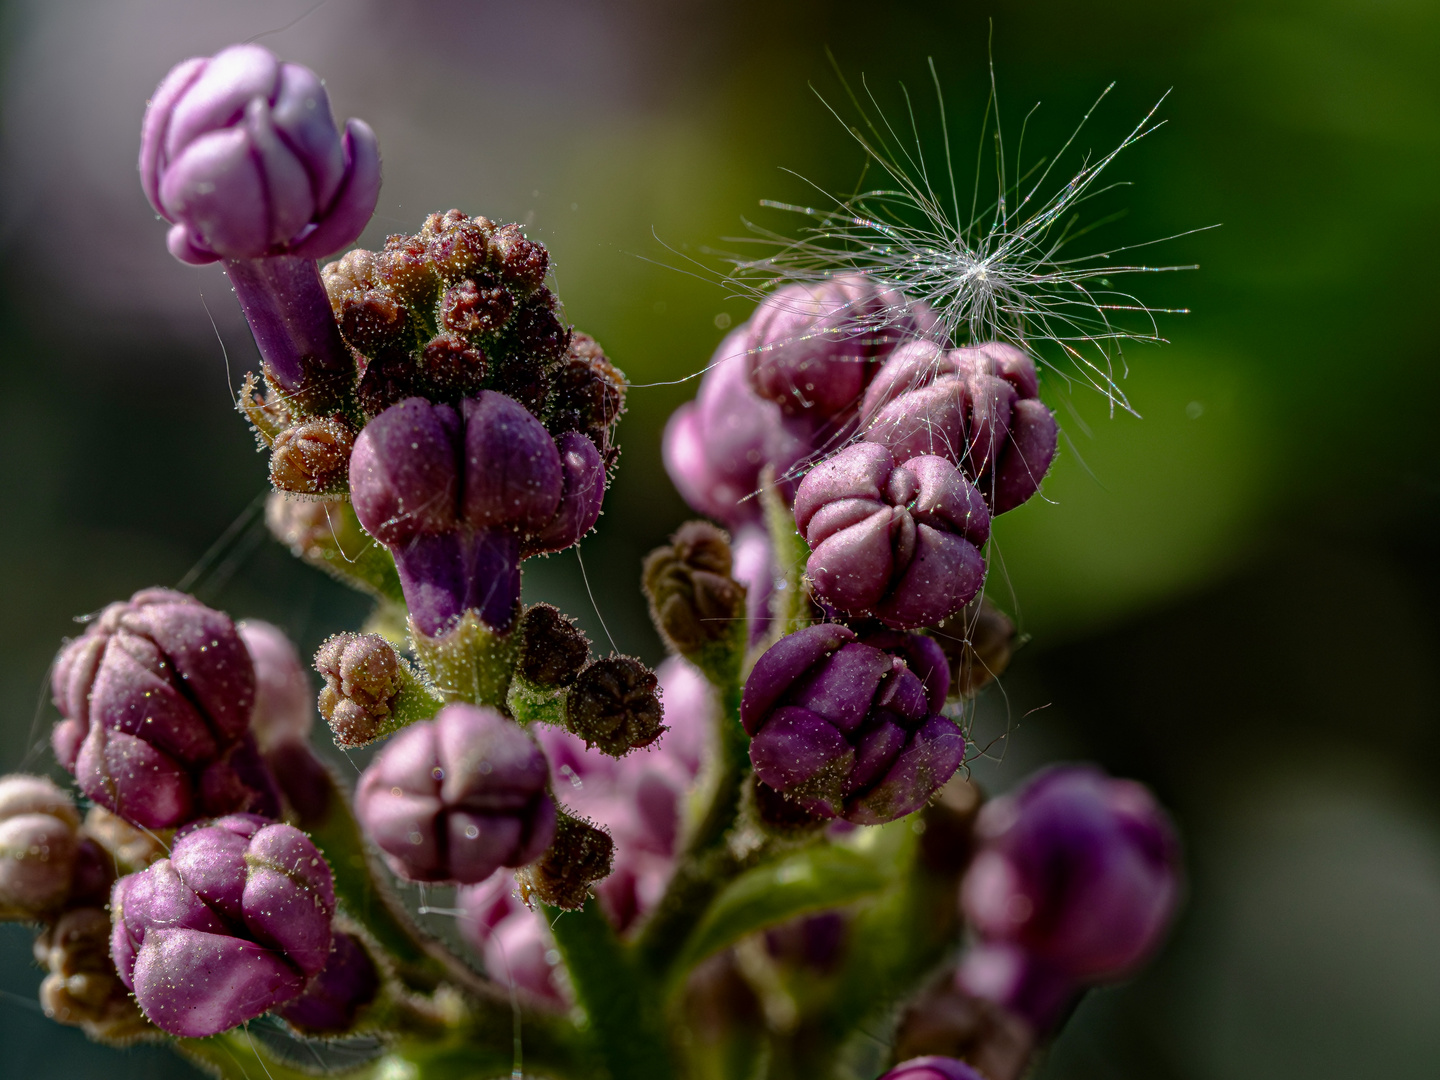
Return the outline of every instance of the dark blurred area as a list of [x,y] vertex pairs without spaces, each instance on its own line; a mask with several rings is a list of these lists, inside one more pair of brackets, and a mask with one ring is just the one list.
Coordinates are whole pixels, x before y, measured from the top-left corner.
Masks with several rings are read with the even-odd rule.
[[[1431,411],[1440,379],[1432,310],[1440,219],[1440,7],[1428,2],[1003,4],[516,2],[36,0],[3,4],[4,122],[0,244],[0,771],[49,768],[47,664],[75,618],[146,585],[184,583],[210,604],[279,623],[307,649],[364,619],[366,603],[296,562],[267,537],[256,512],[266,473],[230,392],[255,364],[254,347],[220,270],[176,264],[137,183],[135,156],[145,97],[174,61],[250,37],[324,74],[337,115],[369,119],[385,153],[385,187],[365,247],[448,206],[525,224],[550,247],[568,319],[595,336],[633,381],[620,477],[583,552],[527,564],[526,592],[577,614],[594,641],[656,661],[661,653],[638,591],[640,559],[688,515],[659,464],[659,431],[724,332],[750,310],[685,261],[741,231],[762,197],[804,202],[812,189],[853,190],[863,155],[817,97],[844,103],[825,49],[851,80],[863,75],[889,117],[904,119],[899,81],[911,88],[928,153],[940,150],[925,58],[934,55],[965,180],[986,104],[988,21],[1007,136],[1039,100],[1026,134],[1026,160],[1058,148],[1103,87],[1118,81],[1076,148],[1107,152],[1168,88],[1163,127],[1112,166],[1127,213],[1093,241],[1106,248],[1221,224],[1154,249],[1153,261],[1201,267],[1137,282],[1147,303],[1193,309],[1160,325],[1173,345],[1128,348],[1126,392],[1143,418],[1109,412],[1100,395],[1051,376],[1042,388],[1067,432],[1045,495],[999,522],[991,594],[1032,638],[980,707],[979,729],[1006,736],[974,770],[987,789],[1001,791],[1047,760],[1089,758],[1153,785],[1184,831],[1191,877],[1186,912],[1162,959],[1130,985],[1091,994],[1038,1072],[1045,1080],[1427,1078],[1440,1072],[1440,479]],[[0,926],[0,1036],[6,1076],[151,1077],[195,1075],[165,1050],[104,1050],[42,1018],[25,928]]]

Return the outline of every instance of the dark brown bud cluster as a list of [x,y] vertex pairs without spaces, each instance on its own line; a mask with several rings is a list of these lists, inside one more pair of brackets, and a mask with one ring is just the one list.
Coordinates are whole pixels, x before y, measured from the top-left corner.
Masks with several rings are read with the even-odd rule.
[[901,1060],[934,1055],[957,1059],[972,1065],[984,1076],[996,1080],[1017,1080],[1027,1072],[1035,1045],[1035,1033],[1028,1023],[993,1003],[967,994],[956,986],[952,971],[948,970],[911,1002],[901,1017],[895,1035],[894,1057]]
[[334,733],[336,744],[344,749],[362,746],[379,737],[405,684],[406,663],[390,643],[378,634],[340,633],[323,642],[315,657],[315,668],[326,682],[318,697],[318,709]]
[[982,596],[969,604],[957,615],[943,621],[928,632],[940,644],[950,662],[951,675],[950,694],[951,699],[968,700],[974,698],[1007,668],[1014,652],[1022,642],[1018,638],[1015,623],[986,597]]
[[654,742],[665,729],[656,675],[641,662],[630,657],[613,656],[593,661],[581,671],[570,690],[566,702],[565,728],[608,755],[618,757]]
[[589,640],[572,619],[550,604],[538,603],[527,608],[519,622],[520,648],[516,671],[526,680],[538,688],[549,689],[567,686],[573,683],[589,659]]
[[564,324],[557,298],[544,284],[549,268],[549,252],[514,224],[499,225],[483,217],[470,218],[455,210],[429,215],[418,234],[390,236],[381,252],[354,250],[324,268],[321,274],[343,337],[356,353],[360,378],[355,392],[360,409],[371,417],[410,395],[450,404],[486,389],[501,392],[521,403],[545,424],[553,437],[575,430],[591,437],[608,466],[614,459],[613,431],[623,409],[625,381],[593,340]]
[[705,521],[693,521],[682,525],[672,538],[670,546],[656,549],[645,559],[643,585],[651,606],[652,618],[667,642],[682,655],[693,656],[714,643],[732,640],[745,615],[746,591],[732,576],[733,562],[729,539],[721,529]]
[[57,1022],[81,1028],[90,1038],[106,1043],[122,1045],[155,1032],[120,979],[110,955],[111,918],[101,907],[83,907],[65,912],[34,941],[34,957],[48,972],[39,989],[40,1001],[46,1015]]
[[557,816],[555,839],[540,859],[520,870],[515,877],[526,904],[533,900],[565,910],[577,910],[583,907],[591,892],[591,884],[608,876],[613,865],[614,843],[609,832],[562,811]]

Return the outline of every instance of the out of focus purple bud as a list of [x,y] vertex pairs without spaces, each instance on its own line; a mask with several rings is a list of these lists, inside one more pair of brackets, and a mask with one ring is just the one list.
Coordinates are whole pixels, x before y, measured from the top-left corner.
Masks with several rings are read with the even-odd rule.
[[315,699],[309,676],[293,644],[278,627],[260,620],[244,620],[235,626],[251,658],[255,672],[255,700],[251,726],[261,750],[265,751],[283,742],[308,740],[316,711]]
[[69,796],[44,777],[16,774],[0,777],[0,919],[39,919],[60,906],[70,895],[77,866],[80,816]]
[[963,609],[983,585],[985,565],[978,549],[989,537],[990,515],[980,494],[949,461],[933,454],[911,457],[900,464],[884,446],[860,441],[822,461],[807,473],[795,496],[795,523],[813,550],[805,568],[819,599],[852,616],[873,615],[889,626],[908,630],[930,625]]
[[60,763],[75,774],[81,790],[94,801],[145,828],[175,827],[199,816],[248,810],[272,817],[279,810],[276,793],[249,732],[256,687],[253,661],[229,617],[179,592],[153,588],[136,593],[129,601],[110,605],[79,637],[66,644],[57,659],[52,678],[53,697],[64,719],[55,727],[51,741]]
[[917,341],[896,350],[867,389],[860,413],[864,440],[886,446],[898,460],[929,453],[947,458],[974,481],[996,515],[1015,508],[1034,494],[1050,467],[1058,446],[1058,429],[1053,414],[1038,400],[1038,382],[1033,360],[1021,350],[1000,342],[944,351],[929,342]]
[[203,1037],[222,1032],[298,997],[324,968],[330,956],[335,899],[329,866],[311,841],[296,828],[241,813],[178,834],[170,856],[116,883],[111,902],[114,924],[110,951],[120,976],[152,1023],[174,1036]]
[[334,935],[330,954],[323,968],[300,997],[280,1008],[278,1013],[286,1022],[306,1035],[318,1036],[344,1034],[354,1027],[359,1013],[376,998],[380,985],[380,977],[374,961],[361,941],[352,934],[337,930]]
[[882,360],[902,341],[922,334],[934,322],[927,309],[859,274],[841,274],[819,283],[790,285],[774,292],[763,301],[749,322],[749,374],[752,386],[761,397],[776,403],[786,415],[828,420],[855,408]]
[[748,644],[754,644],[766,636],[771,623],[770,602],[775,590],[776,568],[768,533],[762,526],[753,523],[737,528],[732,542],[733,562],[732,576],[746,589],[746,610],[750,631]]
[[1091,766],[1058,766],[1041,772],[1016,793],[993,800],[981,812],[976,828],[982,844],[967,873],[961,890],[963,910],[982,941],[962,965],[961,986],[1025,1015],[1044,1031],[1078,986],[1128,975],[1154,951],[1166,932],[1178,902],[1181,876],[1179,845],[1172,825],[1147,788],[1133,781],[1111,779]]
[[556,812],[548,792],[549,770],[544,754],[524,730],[492,709],[455,702],[441,710],[433,720],[415,723],[395,736],[367,768],[356,791],[356,816],[397,873],[410,880],[479,883],[501,866],[521,867],[542,855],[555,835]]
[[930,630],[930,635],[939,642],[950,662],[952,696],[962,700],[970,700],[1005,671],[1020,642],[1014,622],[985,596],[981,596],[956,615],[941,622]]
[[937,1055],[970,1063],[984,1080],[1020,1080],[1025,1074],[1035,1048],[1036,1033],[1028,1022],[986,999],[968,994],[955,985],[954,972],[948,971],[909,1002],[898,1020],[893,1043],[893,1055],[903,1060]]
[[955,773],[964,758],[965,740],[954,723],[940,714],[948,689],[948,667],[937,644],[919,635],[884,633],[864,643],[847,627],[820,623],[784,637],[759,658],[746,683],[741,701],[741,721],[752,738],[749,754],[758,779],[819,817],[841,817],[858,824],[880,824],[916,811]]
[[261,45],[233,45],[212,57],[187,60],[171,70],[151,97],[144,119],[140,157],[141,183],[154,209],[173,225],[168,244],[176,258],[193,263],[288,254],[312,259],[347,246],[357,238],[374,211],[380,187],[379,152],[373,132],[363,121],[351,119],[342,133],[336,126],[322,80],[305,66],[281,61]]
[[382,412],[361,431],[350,461],[352,500],[362,525],[393,552],[410,612],[421,632],[434,637],[465,610],[475,610],[492,629],[507,629],[515,617],[520,588],[519,563],[524,554],[557,549],[575,541],[593,525],[603,493],[604,473],[597,451],[584,434],[568,432],[559,448],[541,423],[513,399],[492,391],[484,391],[455,408],[412,397]]
[[987,1080],[966,1063],[953,1058],[934,1056],[926,1056],[903,1062],[884,1074],[879,1080]]
[[456,898],[459,911],[458,924],[461,935],[483,958],[487,974],[502,984],[515,986],[557,1004],[566,1004],[566,994],[558,974],[560,958],[543,915],[525,906],[515,897],[515,884],[509,874],[498,872],[484,883],[460,889]]

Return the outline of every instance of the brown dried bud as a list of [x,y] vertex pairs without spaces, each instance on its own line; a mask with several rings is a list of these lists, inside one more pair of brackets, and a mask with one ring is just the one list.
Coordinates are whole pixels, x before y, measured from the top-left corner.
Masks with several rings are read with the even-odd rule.
[[450,331],[467,334],[491,334],[499,332],[506,324],[516,308],[516,301],[512,291],[485,275],[482,279],[465,278],[447,290],[440,301],[441,324]]
[[966,700],[973,698],[1006,669],[1018,644],[1015,625],[1012,620],[985,596],[968,604],[962,612],[940,623],[929,632],[941,645],[951,664],[951,697]]
[[614,430],[625,408],[626,381],[622,372],[610,363],[596,341],[585,333],[573,332],[565,358],[551,377],[550,393],[546,403],[546,426],[554,437],[575,430],[590,437],[609,467],[618,452],[614,445]]
[[728,538],[722,530],[706,521],[693,521],[684,524],[672,537],[671,546],[656,549],[646,558],[642,579],[656,627],[677,652],[690,657],[716,642],[733,639],[736,624],[745,617],[746,590],[731,577],[733,562]]
[[781,838],[799,838],[809,835],[826,826],[832,819],[814,814],[804,808],[801,804],[752,776],[748,786],[750,798],[756,820],[766,832]]
[[490,241],[491,257],[503,280],[526,293],[539,289],[543,284],[548,268],[548,251],[543,245],[527,239],[517,224],[508,224],[496,229]]
[[153,1031],[119,978],[110,955],[111,920],[103,908],[87,907],[65,912],[35,940],[35,959],[49,970],[39,989],[40,1002],[47,1016],[63,1024],[82,1028],[91,1039],[112,1044],[124,1044]]
[[605,753],[616,757],[654,742],[665,729],[656,676],[640,661],[623,655],[593,661],[580,672],[567,698],[565,724],[568,730]]
[[898,1060],[934,1055],[959,1059],[968,1063],[990,1080],[1017,1080],[1026,1073],[1035,1045],[1035,1034],[1026,1022],[990,1002],[967,995],[955,986],[952,972],[947,972],[942,978],[922,992],[902,1015],[896,1033],[893,1056]]
[[489,257],[489,242],[494,229],[493,223],[484,217],[468,218],[455,208],[442,214],[436,213],[427,216],[421,231],[427,239],[427,253],[437,272],[447,282],[453,282],[470,275],[481,269]]
[[76,870],[80,816],[69,796],[45,777],[16,774],[0,778],[0,919],[36,919],[57,908],[69,897]]
[[415,396],[420,384],[420,369],[415,358],[408,352],[398,347],[381,352],[363,364],[360,380],[356,388],[357,401],[368,416],[374,416],[407,397]]
[[140,830],[105,808],[95,805],[88,810],[82,829],[83,835],[98,844],[104,851],[119,874],[123,875],[142,871],[155,861],[168,855],[168,838],[170,830]]
[[591,884],[608,876],[612,869],[614,844],[609,832],[561,811],[557,815],[555,839],[540,859],[519,871],[516,876],[522,899],[528,904],[533,899],[564,910],[577,910],[583,907],[591,892]]
[[318,697],[319,710],[334,732],[336,744],[344,748],[364,745],[378,737],[404,684],[403,662],[392,645],[377,634],[340,633],[323,642],[315,657],[315,666],[326,682]]
[[351,296],[371,289],[375,283],[373,276],[374,253],[363,249],[355,249],[347,253],[338,260],[326,264],[321,271],[321,277],[335,316],[339,318],[346,300]]
[[589,658],[590,642],[574,621],[549,604],[537,603],[526,609],[519,624],[521,643],[517,671],[528,681],[538,687],[545,688],[566,686],[573,682]]
[[354,434],[346,423],[327,418],[309,420],[282,431],[275,439],[270,466],[271,481],[275,489],[300,494],[315,495],[343,491],[347,482],[349,458],[354,441]]
[[454,333],[443,333],[431,339],[425,346],[422,355],[423,378],[426,384],[437,389],[441,398],[456,399],[482,390],[486,369],[486,357],[482,350],[470,344],[464,337]]
[[388,293],[375,289],[352,292],[344,298],[338,318],[341,334],[347,343],[364,354],[373,355],[388,347],[401,342],[406,335],[409,314],[407,308]]
[[421,235],[409,236],[398,234],[387,237],[385,249],[374,256],[371,273],[375,285],[384,288],[414,312],[431,309],[443,283],[427,255],[425,239]]
[[541,288],[515,314],[507,331],[511,346],[528,364],[551,365],[563,359],[570,344],[571,331],[561,322],[556,311],[558,303],[550,290]]

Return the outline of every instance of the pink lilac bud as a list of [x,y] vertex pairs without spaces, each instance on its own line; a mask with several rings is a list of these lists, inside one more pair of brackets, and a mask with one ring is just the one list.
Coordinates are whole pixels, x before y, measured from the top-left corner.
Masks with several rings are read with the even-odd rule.
[[129,601],[111,605],[59,653],[52,676],[54,700],[64,718],[52,732],[52,745],[61,764],[73,773],[85,795],[135,824],[149,828],[175,827],[199,816],[249,810],[269,817],[278,814],[278,797],[249,730],[256,690],[254,664],[229,617],[179,592],[153,588],[136,593]]
[[595,524],[604,490],[604,466],[593,443],[584,434],[566,433],[559,446],[539,421],[513,399],[491,390],[453,407],[411,397],[379,414],[359,435],[351,460],[352,500],[362,525],[393,552],[410,613],[421,632],[435,636],[464,611],[475,610],[492,629],[507,629],[515,617],[520,591],[520,561],[525,556],[572,545]]
[[36,919],[60,907],[71,895],[81,841],[77,833],[81,818],[69,796],[45,777],[18,774],[0,777],[0,919]]
[[549,767],[541,750],[524,730],[491,708],[455,703],[443,708],[432,721],[417,722],[394,736],[366,770],[356,791],[355,809],[358,818],[397,874],[414,881],[452,881],[469,884],[481,882],[502,866],[520,867],[542,855],[555,834],[555,805],[548,793]]
[[903,1062],[884,1074],[879,1080],[985,1080],[985,1078],[966,1063],[954,1058],[934,1056],[926,1056]]
[[335,899],[329,867],[312,842],[296,828],[240,813],[178,833],[170,857],[115,883],[111,904],[114,921],[111,949],[117,971],[150,1021],[172,1035],[200,1038],[222,1032],[298,997],[325,966],[330,956]]
[[956,772],[964,757],[965,741],[955,724],[940,713],[948,690],[948,665],[937,644],[921,635],[886,633],[862,641],[848,627],[820,623],[784,637],[759,658],[746,683],[741,702],[741,722],[752,737],[750,756],[757,778],[818,817],[840,817],[857,824],[880,824],[916,811]]
[[940,455],[958,466],[974,481],[996,514],[1008,511],[1028,500],[1038,489],[1056,454],[1059,431],[1051,411],[1038,399],[1038,381],[1033,360],[1021,350],[1000,342],[944,351],[929,342],[917,341],[896,350],[867,389],[860,413],[864,440],[888,447],[897,459],[924,454]]
[[772,618],[770,608],[777,572],[768,533],[761,525],[752,523],[736,529],[732,544],[733,562],[732,577],[746,588],[746,611],[749,628],[749,644],[753,645],[764,638],[769,630]]
[[806,416],[822,422],[854,410],[880,363],[901,343],[933,330],[934,318],[924,305],[908,303],[903,296],[861,275],[842,274],[819,283],[789,285],[769,295],[750,319],[748,370],[752,386],[761,397],[777,404],[786,416]]
[[810,469],[795,495],[795,523],[813,550],[805,568],[819,599],[850,616],[873,616],[892,628],[911,629],[930,625],[963,609],[983,585],[985,568],[979,549],[989,538],[990,515],[980,494],[947,459],[933,455],[913,456],[900,463],[885,446],[859,441]]
[[1155,951],[1169,926],[1179,898],[1181,872],[1178,840],[1170,821],[1146,787],[1132,781],[1112,779],[1091,766],[1061,766],[1044,770],[1017,792],[986,804],[976,824],[982,846],[965,877],[961,893],[963,910],[982,941],[963,961],[958,978],[962,987],[1023,1014],[1042,1031],[1051,1026],[1079,986],[1129,975]]
[[558,967],[560,959],[543,914],[526,907],[516,896],[515,883],[509,874],[498,872],[483,883],[461,889],[457,895],[458,925],[462,937],[482,956],[487,974],[501,984],[514,986],[559,1005],[568,1003]]
[[352,934],[336,931],[333,936],[332,948],[324,967],[301,996],[278,1010],[280,1016],[293,1027],[308,1035],[317,1036],[342,1034],[354,1028],[359,1013],[375,999],[380,987],[380,975],[366,947]]
[[236,625],[236,629],[245,645],[255,669],[256,687],[251,726],[261,750],[266,751],[284,742],[307,741],[316,711],[314,693],[309,676],[293,644],[277,626],[258,620],[245,620]]

